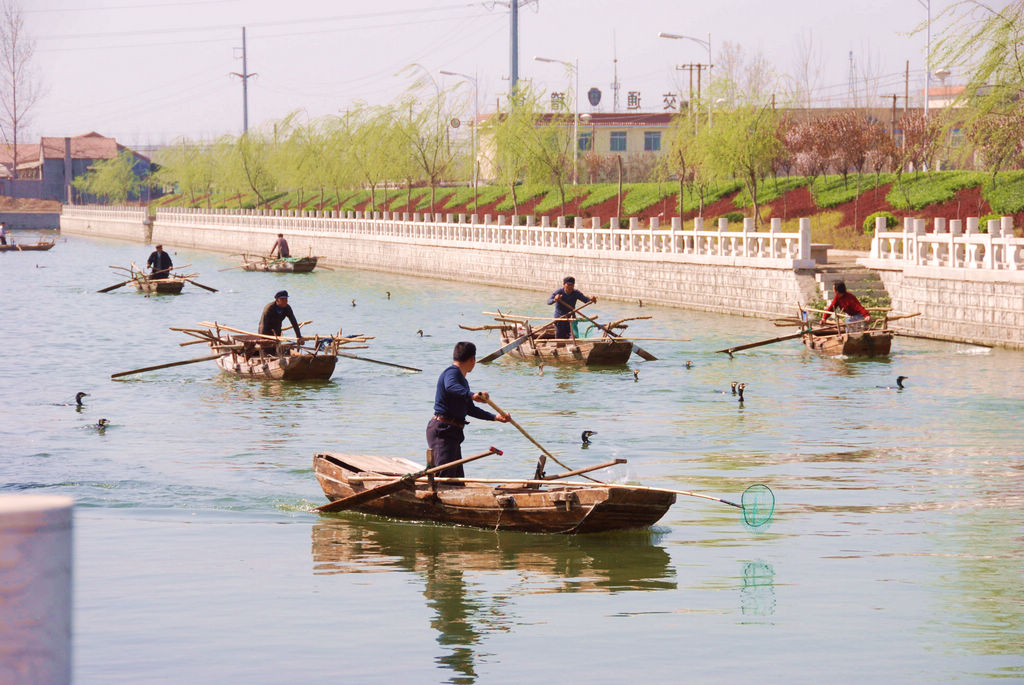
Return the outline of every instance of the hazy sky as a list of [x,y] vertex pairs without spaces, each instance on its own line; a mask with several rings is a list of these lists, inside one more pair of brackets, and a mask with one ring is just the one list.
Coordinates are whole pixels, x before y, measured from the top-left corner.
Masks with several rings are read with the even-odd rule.
[[[301,110],[313,117],[343,111],[355,100],[382,103],[397,99],[419,72],[417,68],[398,74],[410,64],[419,64],[445,86],[454,83],[439,70],[478,74],[481,109],[492,109],[509,87],[509,8],[497,2],[386,0],[371,2],[310,0],[20,0],[29,33],[36,39],[35,72],[46,93],[33,110],[27,137],[74,135],[94,130],[129,144],[160,144],[182,136],[207,139],[242,130],[242,86],[229,72],[241,72],[241,26],[247,26],[248,70],[259,75],[249,81],[249,127]],[[821,52],[824,71],[815,99],[844,105],[848,90],[851,50],[859,73],[882,77],[877,93],[903,93],[905,61],[910,60],[911,90],[920,93],[924,82],[925,34],[908,35],[926,19],[925,0],[707,0],[540,0],[520,8],[520,75],[545,91],[565,90],[570,76],[561,65],[535,62],[535,55],[580,63],[581,92],[597,86],[604,95],[598,111],[612,111],[613,56],[617,55],[623,109],[626,91],[640,91],[643,111],[663,111],[662,93],[690,87],[687,74],[674,70],[677,63],[707,62],[707,48],[694,42],[657,38],[659,31],[710,38],[716,55],[725,40],[742,45],[748,56],[761,52],[781,74],[795,72],[797,43],[810,37]],[[954,0],[931,0],[933,17]]]

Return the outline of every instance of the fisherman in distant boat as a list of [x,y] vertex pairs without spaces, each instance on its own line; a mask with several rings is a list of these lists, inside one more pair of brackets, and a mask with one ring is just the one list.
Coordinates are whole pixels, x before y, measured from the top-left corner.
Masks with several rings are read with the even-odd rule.
[[0,245],[8,245],[7,241],[6,222],[0,221]]
[[276,292],[274,301],[265,306],[260,319],[258,330],[259,334],[278,337],[282,335],[282,324],[285,319],[289,320],[300,345],[303,341],[300,331],[299,324],[288,302],[289,295],[286,290]]
[[[837,281],[834,285],[835,296],[831,302],[826,308],[826,312],[840,311],[848,315],[846,326],[847,332],[857,332],[862,331],[871,318],[869,312],[862,306],[857,297],[848,292],[844,281]],[[823,325],[827,320],[830,314],[826,313],[822,317]]]
[[272,257],[276,254],[278,258],[286,258],[290,257],[290,252],[288,244],[282,233],[279,233],[275,242],[270,252],[270,256]]
[[[472,393],[465,376],[472,371],[476,364],[476,347],[474,343],[464,341],[456,344],[453,353],[453,363],[440,374],[436,385],[434,415],[428,423],[426,431],[427,444],[433,455],[431,466],[439,466],[461,459],[461,443],[465,440],[464,431],[467,415],[487,421],[509,422],[509,415],[496,415],[476,406],[473,402],[486,402],[490,396],[485,392]],[[438,472],[439,477],[464,477],[463,464]]]
[[154,253],[152,252],[147,261],[147,265],[151,270],[150,279],[164,279],[169,278],[173,264],[169,254],[164,251],[161,244],[156,244]]
[[566,316],[565,320],[555,322],[556,338],[561,339],[570,339],[570,329],[573,337],[578,337],[577,323],[574,315],[569,317],[570,312],[577,307],[579,302],[597,302],[597,297],[589,298],[575,288],[575,278],[567,275],[563,280],[563,287],[557,290],[552,294],[547,303],[555,305],[554,316],[557,318]]

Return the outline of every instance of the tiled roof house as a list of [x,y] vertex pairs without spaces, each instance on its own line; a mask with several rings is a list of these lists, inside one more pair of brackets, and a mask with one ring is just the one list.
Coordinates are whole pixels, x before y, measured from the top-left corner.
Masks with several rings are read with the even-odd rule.
[[[10,144],[0,144],[0,194],[63,201],[84,201],[90,198],[79,198],[69,185],[74,177],[85,173],[94,162],[114,158],[127,148],[117,143],[115,139],[106,137],[94,132],[72,137],[42,137],[39,143],[18,145],[18,181],[12,181],[13,149]],[[136,175],[143,176],[149,174],[150,160],[146,157],[129,150],[134,155]]]

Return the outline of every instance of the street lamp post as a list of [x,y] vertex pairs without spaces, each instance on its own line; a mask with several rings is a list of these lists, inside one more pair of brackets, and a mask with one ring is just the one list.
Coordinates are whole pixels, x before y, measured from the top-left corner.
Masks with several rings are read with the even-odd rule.
[[708,54],[708,82],[709,86],[708,109],[708,127],[711,128],[712,122],[712,112],[710,92],[712,61],[712,50],[711,35],[709,31],[707,41],[702,39],[686,35],[663,32],[659,32],[657,37],[671,39],[683,39],[695,42],[706,47]]
[[930,62],[931,16],[931,0],[918,0],[919,4],[927,10],[927,39],[926,52],[926,82],[924,106],[924,115],[927,120],[929,116],[930,82],[931,75]]
[[474,120],[472,124],[472,152],[473,174],[473,186],[475,191],[478,185],[477,139],[477,128],[479,121],[478,92],[478,79],[474,76],[470,76],[466,74],[444,70],[440,70],[441,74],[461,77],[471,82],[474,90]]
[[573,183],[575,186],[578,182],[578,150],[579,146],[578,135],[579,111],[579,59],[576,58],[575,63],[561,60],[535,56],[534,59],[539,62],[563,64],[575,73],[574,113],[573,134]]

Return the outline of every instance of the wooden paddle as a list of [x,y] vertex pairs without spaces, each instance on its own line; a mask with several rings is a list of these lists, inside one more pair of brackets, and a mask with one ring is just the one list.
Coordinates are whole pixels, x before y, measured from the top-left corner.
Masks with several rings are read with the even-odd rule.
[[[555,320],[539,328],[529,331],[519,338],[510,342],[479,360],[478,363],[487,363],[519,347],[527,340],[533,337],[546,328],[555,325]],[[581,309],[592,303],[592,301],[584,304],[568,313],[566,316],[576,313]],[[569,320],[563,318],[558,320]]]
[[[489,396],[485,402],[492,407],[496,412],[507,417],[509,422],[514,426],[531,442],[542,451],[543,454],[567,470],[572,470],[567,465],[560,461],[543,446],[538,442],[517,422],[506,412],[499,407]],[[587,476],[584,477],[597,483],[601,482]]]
[[[590,322],[611,337],[617,338],[621,336],[605,326],[599,323],[594,319],[583,314],[579,314],[582,318]],[[634,343],[633,346],[633,351],[647,361],[656,361],[658,358],[643,349]]]
[[314,508],[314,511],[324,513],[340,511],[377,499],[407,487],[416,480],[453,467],[459,465],[494,454],[503,455],[502,451],[492,446],[487,451],[438,466],[402,476],[393,482],[352,495]]
[[343,352],[339,350],[336,354],[339,356],[384,365],[399,368],[405,370],[416,372],[422,372],[422,369],[415,368],[394,363],[377,360]]
[[135,369],[128,371],[115,373],[111,375],[112,379],[128,375],[167,368],[172,367],[206,361],[213,360],[223,356],[222,354],[216,354],[203,357],[187,360],[168,363],[152,366]]
[[717,353],[726,353],[732,356],[732,353],[738,351],[775,343],[788,340],[799,338],[803,336],[804,332],[802,331],[797,333],[741,345],[714,351]]
[[183,280],[187,281],[199,287],[211,292],[219,292],[217,289],[204,285],[190,278],[184,278],[183,276]]
[[95,292],[99,293],[105,293],[116,289],[133,282],[134,278],[126,281],[110,286]]

